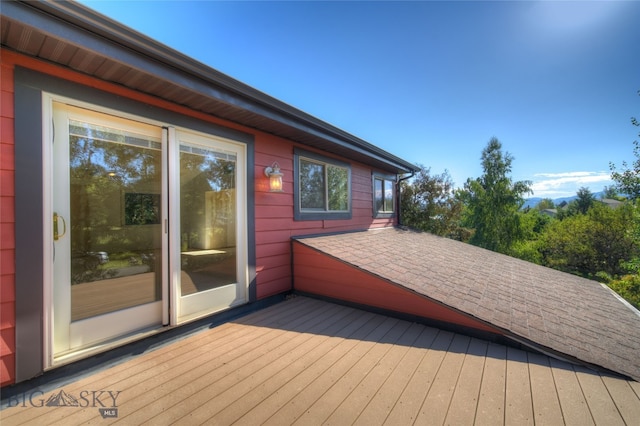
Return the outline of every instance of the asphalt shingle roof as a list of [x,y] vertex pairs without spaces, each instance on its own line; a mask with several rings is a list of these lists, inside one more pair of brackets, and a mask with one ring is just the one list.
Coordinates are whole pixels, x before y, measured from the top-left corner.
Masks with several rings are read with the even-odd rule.
[[503,330],[506,335],[532,346],[620,373],[640,381],[640,313],[605,286],[596,282],[456,241],[428,234],[394,228],[324,236],[297,238],[299,242],[360,269],[463,312]]

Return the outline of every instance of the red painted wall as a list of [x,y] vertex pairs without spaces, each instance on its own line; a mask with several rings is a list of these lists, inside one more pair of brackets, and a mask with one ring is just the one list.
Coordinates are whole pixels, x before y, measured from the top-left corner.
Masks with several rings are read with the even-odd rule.
[[298,242],[293,242],[294,258],[294,284],[295,290],[398,312],[410,314],[485,331],[500,334],[500,331],[434,302],[405,288],[390,283],[378,277],[315,250]]
[[12,383],[14,379],[15,365],[15,212],[14,169],[15,171],[13,120],[14,116],[13,99],[14,86],[13,81],[13,66],[5,63],[4,52],[2,52],[0,67],[0,386]]
[[[351,162],[352,196],[352,220],[342,220],[293,221],[293,146],[290,142],[268,135],[264,135],[256,146],[256,157],[255,174],[257,178],[255,199],[256,207],[256,242],[258,281],[258,296],[263,297],[291,290],[291,260],[290,238],[294,236],[373,228],[394,225],[394,219],[372,219],[372,186],[371,169],[361,164]],[[266,166],[270,165],[273,161],[278,161],[284,176],[284,193],[270,193],[267,188],[268,182],[262,178]]]
[[[15,284],[14,147],[13,97],[14,89],[13,72],[15,65],[28,68],[178,113],[255,135],[255,164],[247,166],[254,167],[256,192],[255,191],[257,298],[263,298],[290,290],[292,283],[290,237],[298,235],[389,226],[394,224],[394,219],[372,219],[372,196],[371,169],[365,165],[352,162],[352,191],[353,219],[346,220],[293,221],[293,168],[294,148],[300,146],[307,150],[312,149],[281,138],[211,116],[150,96],[146,95],[13,52],[0,49],[1,67],[1,103],[0,114],[1,122],[0,195],[1,199],[0,222],[0,321],[1,344],[0,349],[0,386],[14,382],[15,358]],[[284,174],[284,193],[268,193],[268,181],[264,174],[264,168],[271,165],[277,160]]]

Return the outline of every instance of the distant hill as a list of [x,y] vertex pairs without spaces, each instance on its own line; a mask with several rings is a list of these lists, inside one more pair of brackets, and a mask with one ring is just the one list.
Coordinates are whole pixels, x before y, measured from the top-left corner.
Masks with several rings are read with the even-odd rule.
[[[524,209],[528,208],[532,208],[536,207],[543,198],[539,197],[533,197],[526,199],[524,204],[522,208]],[[564,201],[568,203],[578,198],[576,195],[569,197],[565,197],[553,199],[553,201],[556,206],[560,204]],[[601,199],[603,196],[605,192],[601,191],[593,194],[596,199]]]

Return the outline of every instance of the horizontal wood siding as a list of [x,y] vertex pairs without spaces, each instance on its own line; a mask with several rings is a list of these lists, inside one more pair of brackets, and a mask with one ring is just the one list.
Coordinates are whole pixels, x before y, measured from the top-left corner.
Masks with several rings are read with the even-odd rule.
[[418,316],[499,334],[500,331],[425,298],[399,286],[393,284],[306,246],[298,242],[294,242],[293,246],[294,254],[294,284],[295,290],[389,310]]
[[15,378],[15,231],[15,181],[14,132],[14,93],[13,66],[4,62],[4,56],[3,61],[0,65],[0,227],[0,386],[13,383]]
[[[350,162],[351,174],[352,218],[343,220],[321,220],[297,221],[293,220],[294,202],[293,182],[294,148],[302,146],[272,135],[256,134],[255,157],[256,192],[255,196],[256,212],[256,244],[258,280],[257,292],[259,298],[291,290],[292,283],[291,268],[285,268],[281,261],[291,256],[290,237],[305,235],[368,229],[395,225],[395,218],[373,219],[372,182],[371,178],[373,170],[366,165]],[[269,193],[268,180],[264,174],[264,169],[277,161],[283,174],[283,193]],[[325,156],[332,156],[320,151],[315,151]]]

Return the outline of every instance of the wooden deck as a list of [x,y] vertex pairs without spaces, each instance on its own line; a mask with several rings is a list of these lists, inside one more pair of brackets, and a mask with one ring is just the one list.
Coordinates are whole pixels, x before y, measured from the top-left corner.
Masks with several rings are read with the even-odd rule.
[[34,424],[78,425],[83,424],[173,424],[304,425],[327,424],[347,425],[470,424],[487,425],[566,424],[637,425],[640,418],[640,383],[600,374],[561,361],[430,327],[303,297],[295,298],[151,351],[42,395],[34,388],[34,406],[64,392],[67,405],[72,405],[74,396],[79,406],[31,407],[28,394],[25,405],[5,409],[0,414],[1,425]]

